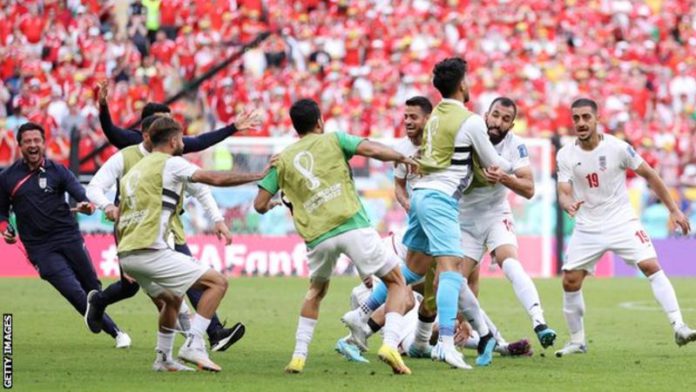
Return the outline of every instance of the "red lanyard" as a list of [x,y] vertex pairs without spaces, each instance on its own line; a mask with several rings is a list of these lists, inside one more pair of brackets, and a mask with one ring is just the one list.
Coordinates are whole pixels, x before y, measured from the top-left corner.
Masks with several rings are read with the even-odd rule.
[[10,194],[10,199],[12,199],[21,186],[25,184],[32,176],[42,170],[44,170],[43,165],[44,165],[44,161],[43,158],[38,168],[32,171],[20,180],[15,186]]

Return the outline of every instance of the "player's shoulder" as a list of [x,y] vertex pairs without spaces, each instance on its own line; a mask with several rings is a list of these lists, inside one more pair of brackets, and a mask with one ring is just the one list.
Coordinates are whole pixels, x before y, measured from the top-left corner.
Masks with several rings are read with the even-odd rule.
[[0,171],[0,178],[5,177],[17,171],[22,163],[22,159],[20,159],[15,161],[15,162],[1,170]]
[[632,146],[627,142],[612,135],[604,134],[604,139],[608,146],[610,147],[614,154],[618,155],[622,155],[626,153],[630,154],[630,155],[635,157],[636,153]]
[[411,140],[407,137],[406,137],[399,139],[395,145],[394,144],[394,149],[400,153],[405,155],[409,155],[413,152],[417,150],[419,147],[413,144]]
[[512,132],[508,132],[503,141],[505,148],[513,150],[518,150],[523,147],[526,151],[526,140],[523,138],[517,135]]
[[508,151],[505,153],[517,159],[523,159],[529,157],[529,152],[524,138],[520,137],[516,135],[509,131],[505,138],[504,142],[503,151]]
[[611,146],[619,150],[624,150],[631,147],[630,144],[623,140],[618,138],[615,136],[608,134],[603,134],[604,140]]
[[482,116],[476,113],[472,112],[469,116],[464,122],[464,125],[469,126],[484,127],[485,129],[486,125],[486,124]]
[[195,165],[184,158],[180,156],[173,156],[169,158],[168,158],[166,162],[166,167],[171,169],[175,169],[191,167],[195,167]]
[[615,146],[619,146],[623,147],[629,144],[627,143],[621,139],[620,139],[613,135],[605,133],[603,133],[602,136],[604,140],[604,142],[610,145]]
[[558,151],[556,155],[558,160],[568,157],[574,152],[575,148],[576,139],[572,139],[574,140],[568,142],[561,147]]

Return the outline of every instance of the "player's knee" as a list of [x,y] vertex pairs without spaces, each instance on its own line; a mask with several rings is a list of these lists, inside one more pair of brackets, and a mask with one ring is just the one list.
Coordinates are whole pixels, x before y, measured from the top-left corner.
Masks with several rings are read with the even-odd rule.
[[228,281],[223,275],[218,273],[218,276],[216,277],[216,281],[215,283],[217,288],[225,294],[229,286]]
[[563,278],[563,287],[564,291],[569,292],[574,292],[580,290],[582,282],[582,277],[574,275],[569,274],[565,274]]
[[648,277],[660,271],[661,269],[660,265],[659,264],[656,259],[652,259],[644,261],[638,263],[638,266],[642,273],[647,277]]

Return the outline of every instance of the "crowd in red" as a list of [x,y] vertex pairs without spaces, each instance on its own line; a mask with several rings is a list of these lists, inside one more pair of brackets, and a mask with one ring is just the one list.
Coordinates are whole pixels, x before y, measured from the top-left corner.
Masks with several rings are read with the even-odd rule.
[[377,138],[403,135],[401,104],[416,93],[438,99],[429,79],[433,64],[448,55],[463,55],[470,64],[471,109],[483,113],[492,99],[500,94],[513,98],[520,108],[515,130],[521,135],[542,137],[570,132],[569,103],[578,96],[588,96],[600,101],[602,124],[607,131],[619,134],[640,148],[648,159],[659,163],[669,185],[696,180],[696,5],[690,0],[564,0],[513,0],[490,2],[467,0],[280,0],[136,0],[129,3],[92,0],[5,0],[0,11],[0,152],[0,166],[14,158],[13,130],[26,119],[42,123],[50,134],[50,154],[61,161],[67,158],[69,129],[81,130],[80,154],[86,154],[104,139],[98,125],[94,86],[100,79],[111,79],[110,109],[116,123],[124,125],[136,120],[145,101],[163,101],[228,56],[262,32],[271,31],[271,36],[203,84],[194,97],[176,102],[172,108],[193,134],[233,121],[236,113],[247,106],[264,109],[264,126],[248,135],[271,136],[293,134],[286,110],[295,98],[311,96],[320,101],[328,130],[341,130]]

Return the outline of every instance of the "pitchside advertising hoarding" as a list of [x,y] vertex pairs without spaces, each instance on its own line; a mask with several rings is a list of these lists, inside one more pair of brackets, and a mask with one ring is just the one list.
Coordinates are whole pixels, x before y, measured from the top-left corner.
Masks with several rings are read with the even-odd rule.
[[[308,273],[305,245],[297,235],[278,236],[238,235],[234,236],[233,244],[226,246],[213,235],[197,235],[188,238],[188,244],[195,258],[200,262],[226,274],[231,277],[250,276],[293,276],[306,277]],[[696,240],[678,238],[654,241],[661,263],[669,276],[696,276],[696,263],[688,261],[688,255],[696,255]],[[119,276],[118,259],[113,237],[109,235],[85,235],[85,244],[91,256],[94,267],[100,277],[114,278]],[[2,257],[0,264],[0,277],[38,277],[37,273],[27,259],[22,247],[18,245],[8,245],[0,240],[0,253]],[[526,271],[533,277],[551,277],[555,268],[545,268],[542,264],[541,245],[542,237],[519,237],[521,261]],[[619,276],[638,276],[637,271],[612,254],[606,254],[597,266],[596,275],[604,277]],[[335,273],[342,275],[357,274],[347,258],[342,257],[337,263]],[[481,265],[481,275],[488,277],[499,277],[503,276],[499,268],[490,265],[488,257]]]

